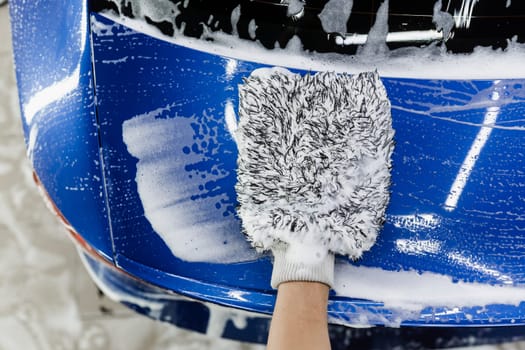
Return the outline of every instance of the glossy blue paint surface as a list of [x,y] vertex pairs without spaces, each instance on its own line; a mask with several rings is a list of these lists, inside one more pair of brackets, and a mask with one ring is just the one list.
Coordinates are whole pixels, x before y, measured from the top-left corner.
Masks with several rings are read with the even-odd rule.
[[108,259],[112,259],[113,253],[107,214],[99,150],[98,125],[95,108],[90,44],[86,1],[81,0],[67,1],[15,1],[9,3],[11,19],[17,82],[18,83],[23,126],[33,167],[50,197],[64,216],[91,246]]
[[[45,17],[53,6],[36,2],[33,9],[15,1],[12,7],[14,34],[18,76],[23,110],[27,114],[26,104],[42,87],[65,80],[79,70],[78,80],[70,92],[46,105],[24,127],[29,141],[32,123],[38,124],[37,147],[33,148],[34,166],[50,196],[79,233],[105,256],[114,257],[117,266],[144,281],[193,298],[269,314],[273,308],[274,294],[269,285],[271,263],[268,257],[236,263],[189,262],[175,256],[148,219],[138,187],[139,160],[124,139],[124,124],[140,116],[152,116],[154,121],[177,122],[190,128],[191,135],[171,138],[158,152],[169,150],[166,160],[181,159],[184,166],[183,179],[172,184],[174,188],[192,186],[186,200],[197,205],[207,202],[195,214],[206,213],[233,227],[233,236],[243,239],[235,212],[235,177],[236,147],[225,120],[228,105],[238,106],[237,85],[254,70],[264,66],[253,62],[235,61],[235,70],[228,69],[231,59],[189,49],[136,32],[97,14],[86,16],[92,27],[91,44],[75,49],[76,36],[58,35],[59,25],[48,24]],[[356,264],[395,272],[412,271],[450,276],[454,281],[496,285],[524,286],[525,280],[525,144],[523,140],[525,101],[524,80],[484,81],[455,81],[388,78],[383,80],[391,100],[396,143],[394,156],[392,195],[385,225],[376,245]],[[515,305],[490,305],[452,310],[428,308],[415,317],[405,319],[403,325],[444,325],[467,326],[492,324],[505,325],[525,323],[525,304]],[[393,322],[397,315],[380,303],[333,294],[330,301],[330,316],[344,323],[353,323],[365,313],[371,323]],[[38,32],[25,33],[20,22],[34,22],[35,28],[51,25],[57,39],[42,53],[46,59],[31,58],[37,44],[45,35]],[[79,25],[85,3],[70,2],[70,26],[66,32],[88,37]],[[144,135],[144,143],[156,137],[162,142],[163,133]],[[36,20],[23,17],[32,13],[40,13]],[[354,264],[340,258],[339,266]],[[199,236],[200,226],[195,225],[195,236]],[[45,64],[57,61],[62,65]]]

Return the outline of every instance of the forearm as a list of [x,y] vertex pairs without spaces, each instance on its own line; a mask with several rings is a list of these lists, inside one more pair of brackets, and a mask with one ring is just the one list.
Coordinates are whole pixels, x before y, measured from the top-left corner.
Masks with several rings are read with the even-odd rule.
[[330,349],[327,322],[327,306],[329,290],[328,286],[322,283],[314,282],[286,282],[280,284],[278,288],[278,294],[270,329],[267,350],[311,350],[326,350]]

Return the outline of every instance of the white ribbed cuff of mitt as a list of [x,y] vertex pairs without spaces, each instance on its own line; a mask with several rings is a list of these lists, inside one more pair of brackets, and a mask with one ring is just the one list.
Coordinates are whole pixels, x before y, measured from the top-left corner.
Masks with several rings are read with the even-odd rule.
[[322,258],[313,257],[309,257],[298,259],[296,254],[290,254],[290,247],[285,246],[281,246],[272,249],[274,259],[271,283],[272,288],[276,289],[283,282],[299,281],[320,282],[332,287],[334,282],[334,275],[335,261],[334,254],[330,253],[324,253]]

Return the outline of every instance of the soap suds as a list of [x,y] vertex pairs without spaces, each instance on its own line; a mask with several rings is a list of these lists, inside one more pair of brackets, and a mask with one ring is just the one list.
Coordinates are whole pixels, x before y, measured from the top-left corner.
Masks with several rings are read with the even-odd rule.
[[495,286],[477,283],[455,282],[448,276],[427,272],[421,274],[415,271],[388,271],[376,268],[362,266],[358,267],[342,263],[336,265],[335,284],[334,289],[339,296],[346,296],[360,299],[371,300],[384,303],[385,307],[394,310],[406,310],[412,312],[420,312],[427,307],[444,307],[448,309],[489,305],[493,304],[518,305],[525,300],[525,288],[509,286]]
[[241,7],[239,4],[232,12],[231,16],[232,34],[236,35],[238,34],[237,29],[237,27],[241,13]]
[[254,19],[253,19],[249,22],[248,27],[248,32],[251,39],[255,40],[256,38],[256,33],[257,27],[256,23]]
[[172,106],[168,106],[133,118],[123,123],[123,138],[131,155],[138,158],[136,180],[139,194],[144,210],[144,214],[154,229],[163,239],[175,256],[188,261],[202,261],[228,263],[249,260],[256,258],[255,252],[250,249],[244,238],[239,232],[239,222],[234,213],[234,198],[230,198],[227,193],[221,192],[220,184],[226,177],[235,175],[222,168],[220,164],[214,164],[208,156],[208,152],[221,152],[218,148],[213,148],[217,143],[214,139],[217,132],[213,127],[212,117],[204,112],[201,116],[183,117],[172,115],[169,111]]
[[386,41],[388,34],[388,22],[389,0],[385,0],[378,9],[375,22],[368,34],[367,39],[364,45],[358,49],[358,55],[367,57],[369,59],[375,61],[383,59],[389,51]]
[[324,30],[328,33],[334,33],[332,32],[343,34],[347,33],[347,22],[350,16],[352,10],[353,4],[353,0],[330,0],[324,7],[322,11],[319,16]]
[[415,233],[420,231],[424,229],[434,229],[439,225],[441,221],[440,216],[433,214],[418,214],[396,215],[391,215],[393,214],[387,216],[388,222],[392,224],[397,228],[405,229]]
[[441,11],[442,5],[442,0],[438,0],[435,4],[433,10],[433,22],[436,26],[437,30],[442,32],[444,41],[449,39],[450,35],[455,23],[452,15],[447,12]]
[[148,17],[152,21],[158,23],[165,22],[172,23],[174,17],[176,17],[179,12],[177,5],[170,1],[154,1],[132,0],[124,0],[123,5],[124,7],[132,5],[131,6],[136,17]]
[[442,244],[436,240],[428,240],[406,239],[396,239],[395,243],[397,250],[402,253],[412,255],[417,255],[436,254],[440,253]]

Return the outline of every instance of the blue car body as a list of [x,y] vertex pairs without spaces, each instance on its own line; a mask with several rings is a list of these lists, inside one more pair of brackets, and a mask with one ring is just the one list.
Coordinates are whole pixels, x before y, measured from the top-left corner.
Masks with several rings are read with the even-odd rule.
[[[237,86],[254,70],[271,66],[258,59],[238,59],[234,49],[227,55],[172,42],[154,27],[141,32],[140,18],[126,19],[122,12],[100,11],[100,1],[10,1],[16,69],[25,136],[36,179],[82,249],[81,256],[97,284],[107,294],[148,316],[201,332],[209,332],[218,312],[224,321],[218,335],[234,339],[264,343],[276,293],[269,284],[272,263],[268,256],[255,254],[245,243],[235,211],[236,145],[231,133],[231,117],[238,103]],[[365,344],[383,331],[383,342],[401,342],[409,337],[434,346],[461,345],[473,336],[484,342],[518,339],[525,324],[525,153],[524,131],[525,79],[424,79],[392,76],[382,79],[391,100],[396,142],[393,164],[391,196],[386,223],[375,246],[356,263],[339,258],[337,271],[352,271],[353,275],[384,271],[390,276],[402,275],[441,276],[453,284],[501,288],[512,294],[508,299],[487,302],[474,294],[467,305],[436,304],[409,311],[381,300],[332,291],[329,310],[332,338],[340,344]],[[164,227],[150,214],[162,199],[183,201],[166,204],[164,208],[176,208],[163,219],[181,223],[180,230],[194,230],[196,241],[204,227],[213,227],[219,238],[200,246],[192,238],[170,243]],[[167,168],[148,168],[148,160],[166,160]],[[368,332],[345,327],[357,324],[380,326]],[[455,340],[441,344],[428,339],[444,338],[437,326]],[[396,286],[387,281],[381,285],[386,294]],[[145,198],[158,181],[161,192]],[[288,67],[303,74],[308,72],[298,67]],[[241,325],[233,314],[243,314]],[[143,176],[157,176],[152,183]],[[181,188],[173,195],[168,188]]]

